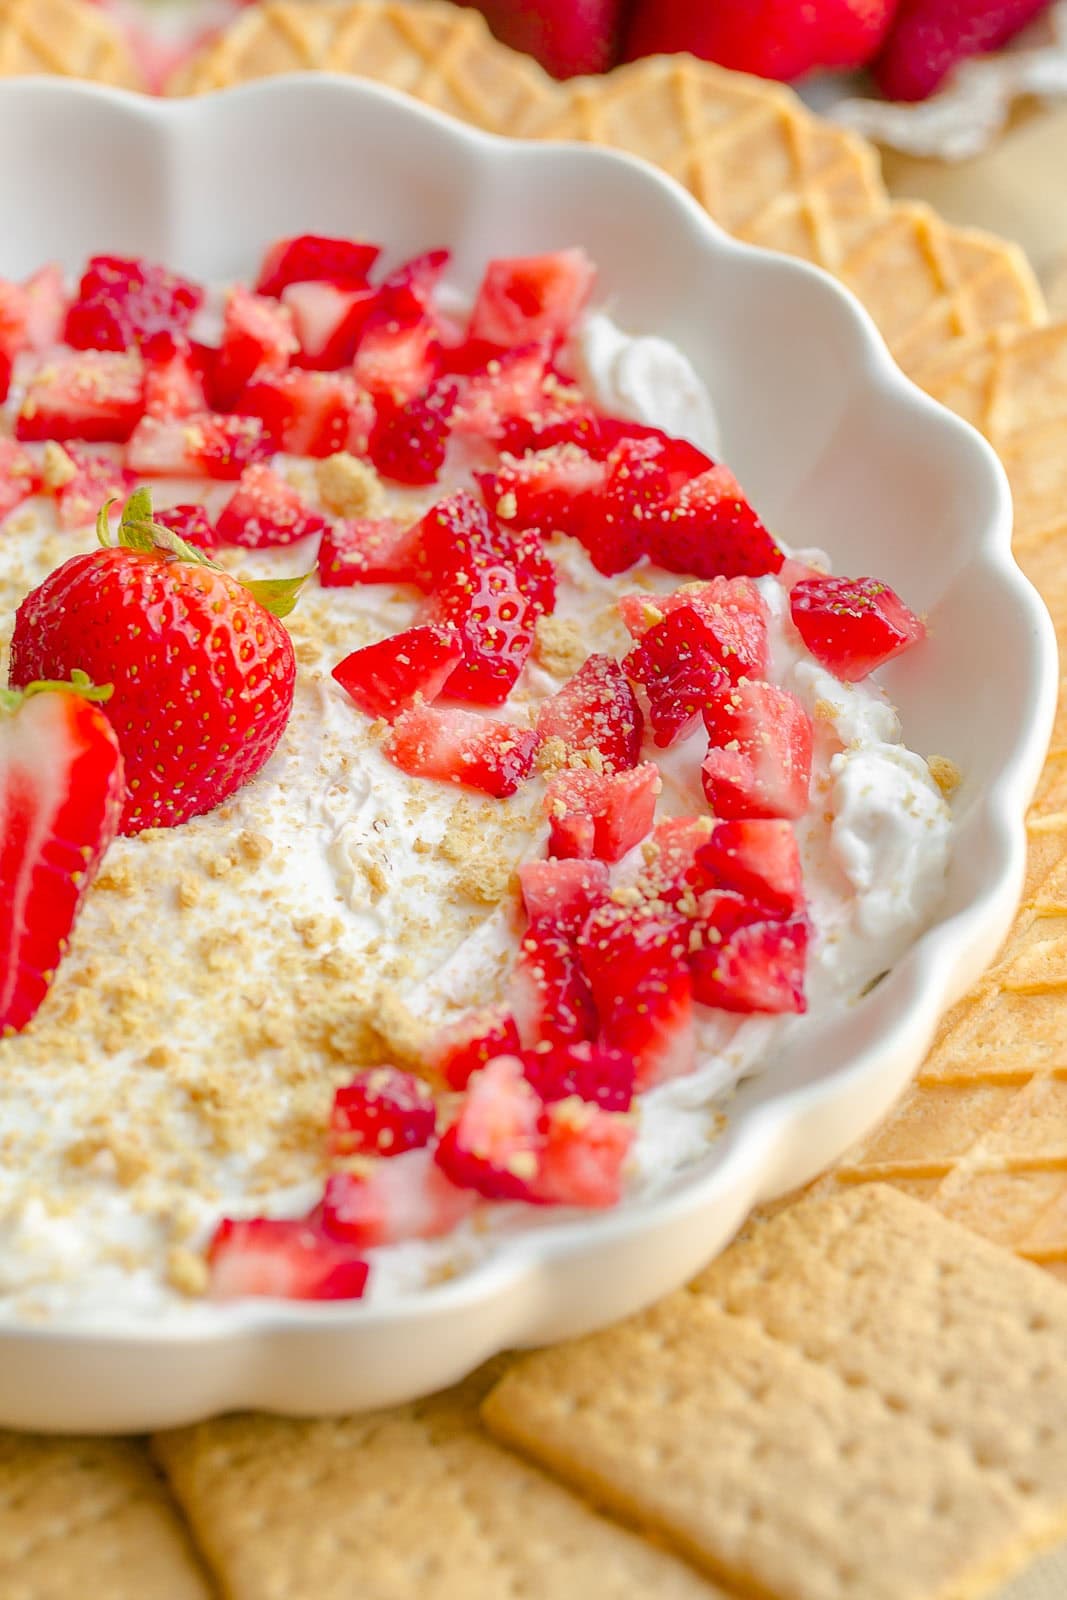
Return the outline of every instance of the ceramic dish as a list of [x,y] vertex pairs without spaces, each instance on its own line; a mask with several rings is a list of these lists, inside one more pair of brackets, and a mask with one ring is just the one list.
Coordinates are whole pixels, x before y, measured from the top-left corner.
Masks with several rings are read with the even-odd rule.
[[486,258],[582,244],[601,268],[602,291],[623,328],[661,334],[684,348],[711,390],[729,460],[768,523],[793,546],[821,545],[839,570],[879,573],[930,619],[931,639],[884,672],[912,748],[950,756],[963,769],[946,895],[935,923],[872,993],[843,1017],[812,1023],[790,1057],[746,1082],[729,1104],[727,1130],[708,1156],[659,1195],[580,1222],[550,1222],[506,1240],[482,1263],[456,1280],[383,1305],[207,1304],[175,1326],[19,1327],[0,1331],[0,1424],[39,1429],[139,1431],[245,1407],[320,1414],[389,1403],[448,1384],[497,1350],[578,1335],[633,1311],[680,1284],[728,1241],[752,1207],[812,1178],[884,1115],[923,1057],[940,1014],[974,981],[1006,933],[1021,890],[1025,851],[1023,810],[1037,780],[1052,721],[1057,680],[1053,630],[1040,600],[1012,562],[1010,493],[996,457],[977,434],[910,384],[895,367],[870,319],[843,289],[816,269],[730,241],[682,189],[640,162],[586,146],[520,145],[478,133],[372,85],[345,79],[294,76],[183,104],[40,80],[0,89],[0,215],[17,221],[0,242],[0,274],[18,277],[55,258],[71,273],[99,247],[157,258],[202,280],[238,277],[272,238],[305,230],[383,238],[393,260],[431,245],[451,245],[458,287],[472,290]]

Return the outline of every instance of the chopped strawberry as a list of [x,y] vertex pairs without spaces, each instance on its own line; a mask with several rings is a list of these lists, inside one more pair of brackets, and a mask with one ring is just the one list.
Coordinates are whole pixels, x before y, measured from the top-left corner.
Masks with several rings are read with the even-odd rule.
[[564,383],[553,373],[547,371],[527,408],[510,407],[499,415],[490,436],[499,450],[518,457],[528,452],[541,452],[561,446],[572,445],[601,459],[601,419],[576,385]]
[[4,518],[27,498],[40,491],[41,477],[37,466],[28,453],[12,440],[0,437],[0,519]]
[[49,358],[30,379],[14,430],[19,440],[75,440],[123,442],[129,438],[144,410],[143,366],[137,354],[89,351],[78,354]]
[[848,683],[858,681],[926,636],[926,627],[889,586],[875,579],[822,576],[796,583],[789,594],[792,619],[810,652],[820,664]]
[[487,507],[502,521],[513,527],[539,530],[544,536],[554,531],[573,533],[587,521],[586,502],[591,494],[603,487],[607,476],[606,466],[575,445],[567,444],[517,457],[505,455],[495,473],[476,474]]
[[286,372],[298,347],[290,309],[273,299],[252,294],[238,284],[230,293],[225,306],[222,339],[211,369],[210,397],[214,408],[225,411],[233,409],[250,383],[278,378]]
[[392,519],[352,519],[327,526],[318,553],[319,578],[322,587],[348,587],[360,583],[414,583],[416,574],[417,540],[413,531]]
[[624,440],[655,440],[659,447],[658,459],[667,474],[672,494],[690,480],[703,474],[715,465],[712,459],[689,441],[676,438],[653,426],[628,419],[599,414],[596,420],[597,448],[590,447],[598,459],[606,460],[613,450]]
[[485,272],[470,319],[470,337],[507,349],[545,339],[553,341],[565,338],[589,299],[596,276],[596,268],[582,249],[570,249],[538,257],[491,260]]
[[239,479],[246,467],[270,454],[272,449],[258,418],[251,416],[222,416],[205,412],[174,420],[143,417],[129,438],[126,457],[129,468],[137,474],[147,476],[203,476],[224,480]]
[[377,1161],[371,1170],[357,1174],[341,1172],[330,1175],[325,1186],[320,1219],[323,1233],[361,1249],[399,1243],[409,1240],[433,1238],[450,1233],[476,1207],[476,1194],[451,1183],[429,1149],[407,1151],[390,1161]]
[[704,719],[712,742],[703,766],[703,783],[706,796],[716,815],[725,818],[798,818],[807,810],[811,773],[813,732],[810,718],[798,700],[788,691],[754,680],[746,680],[713,694],[704,707]]
[[183,336],[164,332],[153,336],[141,347],[144,366],[144,408],[147,415],[164,419],[182,418],[208,410],[205,380],[207,361],[204,347],[194,347]]
[[347,692],[359,708],[369,716],[394,720],[399,713],[411,709],[418,698],[426,704],[436,700],[463,658],[463,645],[455,628],[431,624],[413,628],[352,652],[332,669],[332,676]]
[[652,825],[656,800],[662,784],[654,763],[645,763],[631,770],[609,775],[586,769],[565,770],[553,778],[547,786],[544,807],[550,829],[549,852],[555,856],[584,859],[595,858],[611,863],[619,860],[646,836]]
[[425,1146],[435,1134],[436,1108],[429,1086],[420,1078],[391,1066],[382,1065],[358,1071],[350,1082],[336,1090],[331,1114],[328,1146],[331,1156],[368,1155],[394,1157],[408,1150]]
[[69,443],[64,451],[69,467],[64,464],[63,473],[54,477],[57,516],[61,526],[70,529],[92,526],[102,505],[111,500],[125,501],[136,479],[111,457],[88,453]]
[[385,395],[378,400],[377,420],[369,440],[369,455],[377,470],[386,478],[416,487],[435,482],[445,462],[451,431],[451,418],[457,402],[459,390],[455,380],[439,380],[426,392],[399,404]]
[[80,283],[78,294],[67,313],[64,336],[67,343],[82,351],[119,351],[136,347],[158,332],[183,333],[203,301],[203,289],[163,267],[135,257],[99,256],[91,259]]
[[541,740],[560,739],[570,752],[597,750],[607,773],[634,768],[639,762],[643,730],[643,716],[623,670],[612,657],[593,653],[558,694],[543,702],[538,716],[537,731]]
[[523,901],[530,922],[550,921],[570,936],[577,936],[592,911],[607,901],[611,889],[608,866],[599,860],[551,859],[524,862],[519,869]]
[[287,285],[281,292],[281,302],[290,314],[299,349],[293,357],[293,365],[324,371],[332,371],[351,365],[367,317],[377,298],[377,292],[369,288],[347,288],[324,282],[301,282]]
[[495,1056],[518,1054],[521,1045],[514,1017],[502,1005],[477,1010],[438,1030],[426,1052],[425,1061],[453,1090],[465,1088],[473,1072],[480,1070]]
[[434,291],[451,260],[451,251],[439,247],[421,254],[404,262],[387,276],[380,286],[386,295],[410,295],[426,312],[432,308]]
[[425,392],[438,374],[440,349],[437,324],[411,289],[388,291],[383,287],[363,326],[356,352],[353,370],[357,381],[374,396],[387,398],[396,404],[402,404]]
[[471,1077],[458,1118],[442,1137],[435,1154],[436,1162],[452,1183],[492,1199],[533,1199],[532,1188],[538,1173],[542,1138],[540,1130],[542,1102],[525,1077],[522,1062],[515,1056],[502,1056],[490,1061],[485,1068]]
[[508,568],[519,591],[530,600],[537,614],[554,610],[556,585],[554,566],[535,532],[513,529],[497,521],[471,493],[463,490],[438,502],[424,515],[413,534],[417,547],[417,579],[426,591],[446,594],[445,607],[451,611],[463,605],[462,592],[474,593],[478,572],[501,566]]
[[365,457],[375,418],[374,400],[345,374],[291,370],[279,377],[252,383],[242,394],[239,407],[243,415],[260,419],[272,448],[292,454],[326,457],[344,450]]
[[219,514],[217,521],[218,541],[222,544],[259,548],[284,546],[322,533],[327,526],[325,518],[310,509],[297,490],[264,464],[254,463],[244,469],[237,487]]
[[[454,425],[457,431],[504,444],[505,426],[509,419],[526,418],[535,413],[543,403],[547,369],[547,354],[543,345],[537,344],[526,348],[504,352],[492,357],[483,371],[475,373],[469,378],[454,415]],[[515,445],[508,441],[505,447],[521,454],[525,444]]]
[[670,612],[647,630],[622,664],[627,677],[643,685],[649,700],[649,714],[656,745],[662,748],[673,746],[692,732],[710,698],[729,684],[729,677],[719,658],[718,640],[705,620],[692,607],[684,606]]
[[727,578],[717,577],[705,582],[688,584],[671,594],[654,596],[637,594],[622,596],[617,604],[632,637],[640,641],[661,618],[685,607],[695,611],[715,642],[714,651],[720,663],[735,682],[741,677],[765,677],[768,669],[768,609],[757,586],[749,577]]
[[672,817],[657,823],[645,848],[646,866],[639,883],[650,900],[660,902],[677,909],[689,910],[697,897],[714,884],[714,879],[702,864],[701,852],[711,836],[714,825],[709,817]]
[[803,873],[796,836],[788,820],[756,819],[717,823],[698,853],[697,862],[708,874],[713,883],[724,889],[734,891],[761,906],[773,917],[790,917],[801,911],[804,905]]
[[582,963],[588,976],[600,1021],[600,1044],[630,1054],[636,1063],[636,1086],[640,1091],[693,1070],[696,1061],[692,1013],[692,982],[687,961],[688,927],[680,917],[610,905],[592,914],[579,942]]
[[569,1098],[548,1106],[540,1121],[543,1142],[533,1194],[541,1203],[603,1208],[614,1206],[621,1200],[623,1185],[623,1166],[633,1143],[635,1132],[633,1120],[581,1099]]
[[412,776],[434,779],[471,788],[501,799],[515,792],[532,772],[537,741],[535,733],[516,725],[494,721],[476,714],[457,709],[442,710],[431,706],[417,706],[401,714],[383,744],[383,751],[394,764]]
[[663,446],[656,437],[639,439],[622,439],[607,458],[607,479],[602,491],[587,503],[586,516],[576,532],[597,570],[609,576],[630,568],[649,551],[650,531],[670,495],[672,482],[665,463]]
[[792,556],[786,556],[776,576],[782,587],[789,591],[798,583],[806,579],[821,579],[827,576],[825,569],[803,562]]
[[[204,507],[198,504],[181,504],[155,512],[155,520],[175,533],[187,543],[200,550],[209,552],[216,548],[219,542],[217,531],[211,522]],[[97,503],[102,503],[102,496]]]
[[25,1029],[43,1003],[61,961],[81,905],[119,825],[124,790],[122,756],[108,717],[86,694],[105,700],[86,680],[81,692],[73,684],[69,692],[28,685],[26,696],[0,691],[0,1036]]
[[23,284],[0,279],[0,364],[3,370],[2,399],[7,399],[7,389],[14,360],[21,352],[49,350],[61,340],[66,311],[66,293],[61,269],[53,264],[41,269]]
[[588,982],[584,974],[575,943],[561,925],[545,920],[531,924],[522,939],[510,982],[509,999],[522,1044],[528,1048],[543,1043],[559,1044],[595,1037],[596,1015]]
[[362,1297],[370,1269],[352,1246],[327,1236],[323,1231],[303,1221],[257,1218],[246,1220],[224,1219],[219,1225],[208,1248],[211,1295],[218,1300],[254,1296],[301,1300],[340,1300]]
[[689,953],[694,997],[704,1004],[733,1012],[788,1013],[805,1011],[804,980],[809,931],[807,922],[801,918],[788,921],[747,921]]
[[455,628],[462,644],[463,658],[446,683],[448,696],[488,706],[503,705],[522,671],[533,645],[536,616],[534,605],[521,590],[515,572],[505,565],[475,567],[438,586],[432,599],[434,618]]
[[358,241],[331,238],[314,235],[303,235],[279,240],[270,247],[263,258],[255,288],[258,295],[279,296],[290,283],[325,282],[341,287],[359,288],[366,285],[368,274],[380,254],[380,247]]
[[623,1113],[629,1110],[633,1100],[636,1070],[633,1057],[624,1052],[587,1040],[569,1044],[557,1044],[524,1052],[522,1056],[526,1076],[546,1104],[560,1101],[573,1096],[598,1105],[604,1110]]
[[698,578],[750,576],[779,571],[783,555],[726,467],[717,466],[689,482],[671,496],[656,517],[648,521],[648,554],[655,563],[673,572],[690,574]]

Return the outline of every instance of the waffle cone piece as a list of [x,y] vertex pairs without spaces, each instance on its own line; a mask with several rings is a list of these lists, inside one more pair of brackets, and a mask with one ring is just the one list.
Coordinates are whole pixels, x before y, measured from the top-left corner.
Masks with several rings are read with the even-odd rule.
[[0,77],[51,74],[87,79],[115,86],[137,89],[144,87],[120,26],[101,10],[77,0],[0,0]]

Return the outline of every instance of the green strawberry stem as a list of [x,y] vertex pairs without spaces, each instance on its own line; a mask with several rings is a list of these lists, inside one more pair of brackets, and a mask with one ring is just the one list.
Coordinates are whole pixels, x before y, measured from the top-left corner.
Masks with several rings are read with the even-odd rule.
[[69,680],[36,680],[19,689],[0,688],[0,710],[12,712],[17,710],[24,700],[35,695],[45,693],[67,693],[94,703],[105,703],[113,696],[114,684],[94,685],[87,674],[79,669],[73,669]]

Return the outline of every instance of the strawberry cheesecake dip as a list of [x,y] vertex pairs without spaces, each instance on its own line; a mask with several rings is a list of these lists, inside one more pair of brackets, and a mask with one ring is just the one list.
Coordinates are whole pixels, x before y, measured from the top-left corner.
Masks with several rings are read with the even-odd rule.
[[463,1273],[516,1232],[657,1192],[709,1152],[742,1076],[771,1068],[815,1018],[855,1004],[927,926],[942,894],[951,836],[952,763],[909,751],[877,669],[925,639],[924,623],[877,575],[833,576],[819,553],[789,554],[722,463],[710,397],[681,351],[660,339],[625,335],[597,303],[595,267],[580,250],[489,263],[472,303],[451,290],[444,250],[385,271],[372,244],[308,236],[278,241],[245,284],[210,290],[144,259],[96,256],[73,285],[54,266],[0,288],[0,651],[0,1319],[70,1323],[191,1316],[206,1298],[386,1299]]

